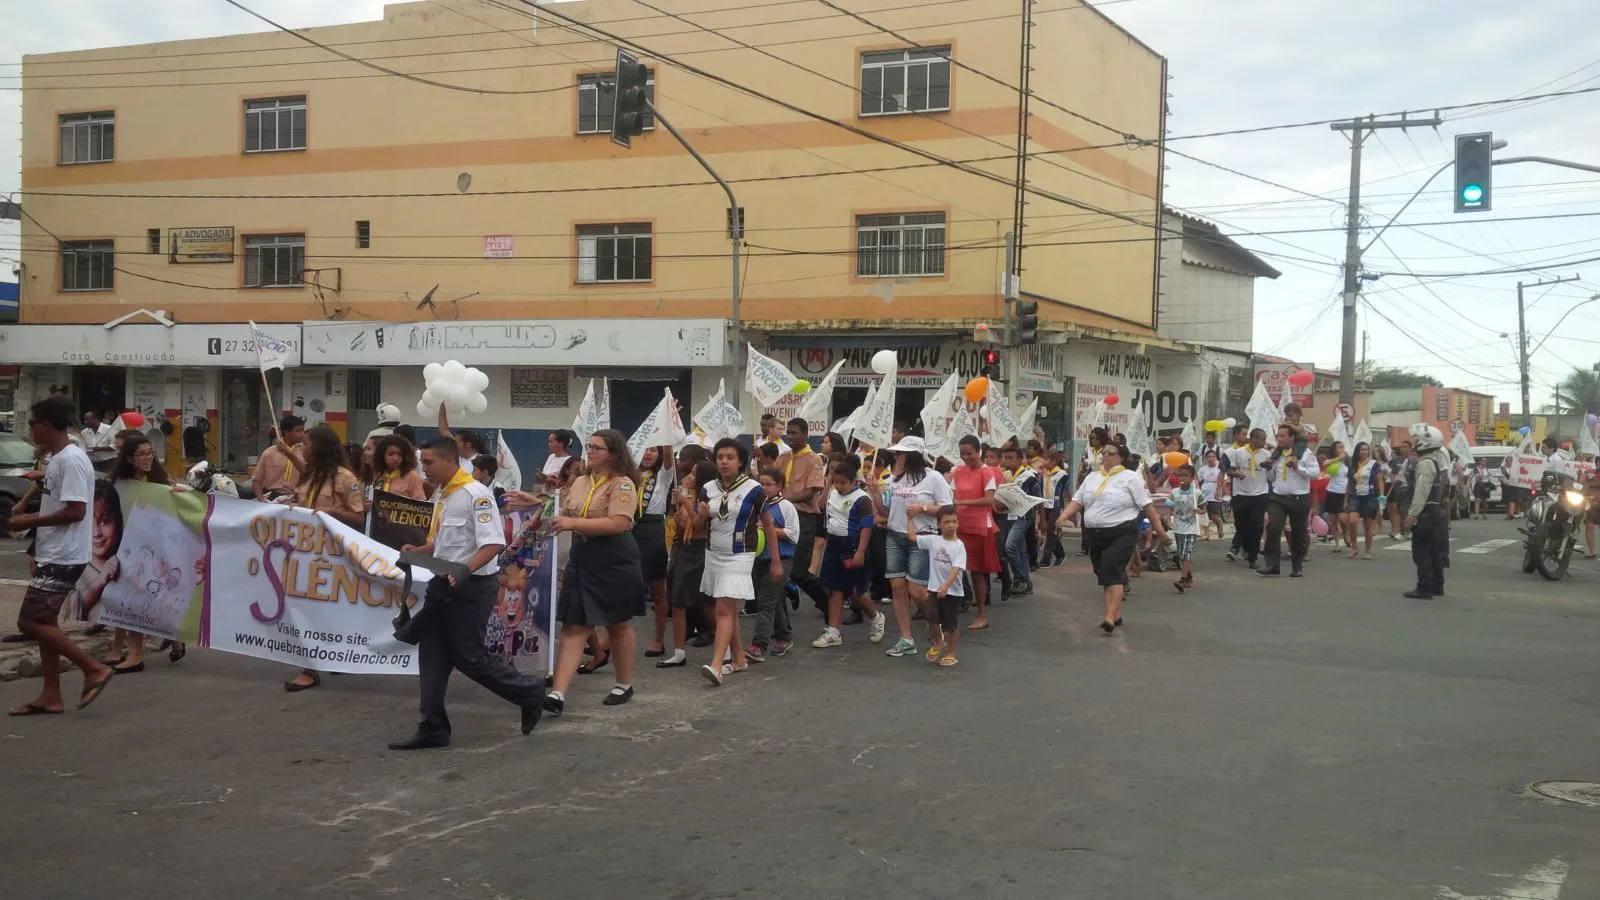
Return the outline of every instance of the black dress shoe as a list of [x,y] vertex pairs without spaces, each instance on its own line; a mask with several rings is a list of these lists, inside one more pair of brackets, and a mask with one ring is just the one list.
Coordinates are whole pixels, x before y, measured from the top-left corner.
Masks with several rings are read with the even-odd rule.
[[664,648],[659,650],[653,650],[647,649],[644,653],[645,658],[656,658],[664,656],[666,652]]
[[1277,576],[1281,574],[1280,569],[1276,567],[1268,569],[1265,568],[1257,570],[1257,574],[1263,576]]
[[1123,627],[1123,618],[1119,616],[1112,624],[1116,627]]
[[1108,635],[1114,633],[1115,629],[1115,624],[1111,622],[1102,621],[1099,626],[1102,631]]
[[631,686],[623,691],[619,692],[614,689],[604,698],[603,705],[610,706],[622,705],[630,701],[634,695],[634,690]]
[[543,711],[559,716],[564,712],[564,699],[553,694],[547,694],[542,702]]
[[540,721],[544,712],[543,701],[539,703],[522,707],[520,722],[521,734],[526,735],[530,734]]
[[389,749],[399,751],[405,751],[448,747],[450,740],[448,736],[429,735],[418,732],[408,739],[401,741],[395,741],[388,744]]
[[1416,599],[1425,600],[1432,599],[1437,595],[1430,593],[1413,590],[1404,593],[1403,596],[1410,599]]
[[714,642],[714,635],[703,633],[690,640],[690,646],[697,648],[701,648],[709,646]]

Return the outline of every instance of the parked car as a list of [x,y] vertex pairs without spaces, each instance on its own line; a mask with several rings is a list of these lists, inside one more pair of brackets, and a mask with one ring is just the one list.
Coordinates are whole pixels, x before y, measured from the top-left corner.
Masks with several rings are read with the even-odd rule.
[[4,532],[13,507],[32,484],[21,476],[34,467],[35,455],[34,445],[25,438],[10,432],[0,432],[0,534]]

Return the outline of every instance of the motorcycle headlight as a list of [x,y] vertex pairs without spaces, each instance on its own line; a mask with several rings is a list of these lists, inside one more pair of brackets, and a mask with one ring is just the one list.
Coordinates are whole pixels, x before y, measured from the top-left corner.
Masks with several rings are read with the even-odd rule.
[[1584,505],[1585,498],[1583,493],[1575,490],[1568,490],[1563,493],[1564,500],[1567,504],[1574,507],[1580,507]]

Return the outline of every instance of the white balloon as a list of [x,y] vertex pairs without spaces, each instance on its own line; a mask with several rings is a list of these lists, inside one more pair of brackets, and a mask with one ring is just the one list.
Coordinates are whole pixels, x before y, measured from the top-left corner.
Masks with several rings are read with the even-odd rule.
[[466,382],[469,388],[476,391],[483,391],[487,389],[490,380],[487,374],[476,368],[468,368],[466,375]]
[[462,363],[457,360],[452,359],[445,362],[442,366],[443,370],[448,373],[454,378],[459,378],[462,373],[467,369]]
[[445,386],[445,405],[453,411],[465,407],[469,391],[458,382],[452,381]]
[[481,392],[472,392],[468,397],[465,405],[469,413],[482,413],[486,411],[488,404],[486,397]]
[[1233,417],[1229,417],[1224,420],[1225,426],[1229,429],[1233,429],[1237,424],[1237,420]]
[[871,367],[874,372],[880,375],[886,375],[897,370],[898,362],[895,351],[886,349],[876,352],[871,360]]
[[418,415],[426,418],[436,416],[437,412],[437,407],[430,409],[423,401],[419,400],[417,407]]
[[429,389],[424,391],[419,404],[436,412],[441,402],[440,398],[433,390]]
[[425,365],[423,373],[426,382],[431,383],[439,374],[444,368],[438,363],[434,362]]

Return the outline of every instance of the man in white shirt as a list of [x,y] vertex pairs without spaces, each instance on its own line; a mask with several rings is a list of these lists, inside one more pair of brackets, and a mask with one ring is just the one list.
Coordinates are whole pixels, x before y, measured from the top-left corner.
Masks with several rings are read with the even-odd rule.
[[92,410],[85,413],[82,420],[85,427],[80,431],[80,437],[91,462],[96,464],[110,462],[115,456],[114,431],[111,425],[103,421],[98,413]]
[[[1307,445],[1300,430],[1283,423],[1278,430],[1278,447],[1271,460],[1271,485],[1267,506],[1268,513],[1266,539],[1263,550],[1266,560],[1257,573],[1264,576],[1280,575],[1281,538],[1286,518],[1291,532],[1291,577],[1301,577],[1303,562],[1309,547],[1310,482],[1320,475],[1320,468],[1313,449]],[[1303,448],[1298,457],[1293,453],[1296,446]]]
[[1236,535],[1239,545],[1237,551],[1230,549],[1226,557],[1233,562],[1241,553],[1247,557],[1249,568],[1256,568],[1266,507],[1272,451],[1266,448],[1266,431],[1257,427],[1249,432],[1249,439],[1247,445],[1226,451],[1229,460],[1226,475],[1230,482]]
[[1551,472],[1560,474],[1569,478],[1573,477],[1573,472],[1566,454],[1561,450],[1553,437],[1546,437],[1543,442],[1543,447],[1546,457],[1545,472]]
[[422,718],[413,737],[389,744],[391,750],[416,750],[449,746],[451,729],[444,701],[452,670],[456,670],[521,709],[521,733],[530,734],[542,716],[545,693],[544,679],[517,672],[505,657],[488,655],[484,641],[488,618],[498,598],[498,557],[505,544],[502,520],[491,489],[460,473],[459,446],[449,437],[438,437],[423,446],[423,465],[428,482],[439,486],[433,498],[437,509],[434,528],[424,546],[405,548],[464,565],[470,574],[460,577],[435,574],[429,581],[418,625],[422,627],[418,649]]
[[13,513],[8,524],[12,531],[35,529],[35,563],[18,618],[18,630],[39,644],[43,686],[37,699],[9,711],[12,716],[59,714],[64,710],[60,684],[60,660],[63,656],[84,673],[85,683],[76,708],[82,710],[97,699],[113,675],[113,670],[76,645],[57,625],[63,603],[74,589],[91,558],[93,525],[89,513],[94,491],[94,471],[86,454],[70,441],[75,410],[70,398],[53,395],[32,405],[28,420],[31,439],[49,458],[40,488],[41,500],[38,513]]

